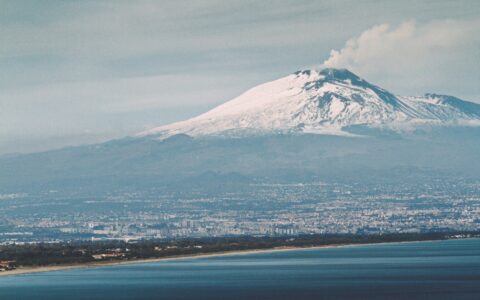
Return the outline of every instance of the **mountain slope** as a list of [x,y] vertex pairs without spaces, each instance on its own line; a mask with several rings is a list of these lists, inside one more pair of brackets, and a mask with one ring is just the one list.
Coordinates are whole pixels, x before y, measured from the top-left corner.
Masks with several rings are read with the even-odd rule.
[[342,136],[310,134],[292,135],[277,134],[237,138],[193,138],[183,135],[178,135],[164,139],[150,138],[127,138],[100,144],[74,147],[44,152],[0,158],[0,194],[21,193],[56,190],[69,191],[80,194],[129,189],[135,191],[140,191],[148,188],[175,185],[180,191],[193,184],[219,184],[245,182],[307,182],[312,180],[329,181],[366,181],[391,180],[399,183],[418,174],[430,179],[441,174],[478,179],[480,175],[480,162],[478,150],[480,146],[480,127],[437,127],[427,134],[421,133],[399,138],[372,137],[368,138],[351,138]]
[[[468,122],[477,122],[480,118],[480,106],[453,97],[430,94],[420,97],[400,97],[373,85],[345,70],[328,69],[321,71],[302,71],[252,89],[239,97],[196,118],[155,129],[137,136],[94,145],[86,145],[23,155],[0,156],[0,194],[59,191],[90,196],[111,191],[143,191],[151,188],[166,187],[179,191],[212,185],[212,193],[217,193],[218,189],[229,184],[244,184],[264,182],[301,182],[316,181],[375,182],[390,180],[401,186],[408,180],[419,183],[441,175],[480,179],[480,126],[429,126],[428,130],[415,130],[403,135],[391,130],[382,130],[385,126],[392,129],[406,125],[418,128],[418,124],[462,124]],[[352,133],[369,138],[349,138]],[[231,134],[236,138],[224,138]]]
[[269,133],[308,133],[349,135],[343,128],[354,125],[363,125],[401,129],[422,124],[465,124],[473,122],[480,122],[480,105],[468,102],[449,96],[430,94],[420,97],[407,97],[397,96],[364,80],[347,70],[341,69],[325,69],[320,71],[310,70],[300,71],[283,78],[254,87],[238,97],[199,116],[185,121],[155,128],[139,134],[141,136],[151,135],[170,136],[181,133],[193,136],[224,135],[245,135]]

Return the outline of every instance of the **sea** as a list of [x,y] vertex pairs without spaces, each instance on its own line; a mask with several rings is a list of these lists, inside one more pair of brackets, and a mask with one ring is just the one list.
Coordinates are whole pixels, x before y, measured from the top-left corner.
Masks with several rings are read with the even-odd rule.
[[480,239],[438,241],[348,246],[334,248],[308,249],[185,259],[159,262],[109,266],[87,269],[74,269],[14,276],[0,277],[0,299],[214,299],[353,299],[480,299]]

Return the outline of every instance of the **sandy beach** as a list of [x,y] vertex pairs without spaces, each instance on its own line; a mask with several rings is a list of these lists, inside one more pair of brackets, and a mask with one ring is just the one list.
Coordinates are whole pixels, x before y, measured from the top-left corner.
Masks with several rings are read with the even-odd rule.
[[117,260],[64,265],[30,267],[19,267],[13,271],[0,272],[0,276],[12,276],[35,273],[39,273],[75,269],[85,269],[119,265],[138,264],[156,262],[204,258],[226,256],[243,255],[286,251],[305,250],[358,246],[390,244],[398,244],[422,242],[432,242],[437,240],[423,240],[421,241],[403,241],[391,242],[369,243],[347,244],[338,244],[304,247],[299,247],[285,246],[266,249],[261,249],[239,250],[210,253],[203,253],[171,256],[165,257],[145,259]]
[[26,267],[19,267],[15,270],[0,272],[0,276],[12,276],[35,273],[39,273],[75,269],[84,269],[118,265],[136,264],[156,262],[167,261],[202,258],[237,255],[244,255],[258,253],[266,253],[284,251],[289,251],[305,249],[319,249],[358,245],[367,245],[365,244],[354,244],[350,245],[341,244],[337,245],[331,245],[307,247],[279,247],[268,249],[262,249],[240,250],[220,252],[210,253],[203,253],[184,255],[171,256],[167,257],[146,259],[136,259],[120,261],[118,260],[93,262],[87,263],[63,265]]

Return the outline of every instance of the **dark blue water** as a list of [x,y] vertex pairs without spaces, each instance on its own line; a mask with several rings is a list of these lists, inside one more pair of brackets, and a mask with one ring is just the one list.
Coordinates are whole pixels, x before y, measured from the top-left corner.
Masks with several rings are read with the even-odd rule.
[[0,278],[0,299],[209,299],[403,299],[480,299],[480,239],[359,246],[314,250],[300,250],[270,253],[226,256],[213,258],[193,259],[164,262],[51,272]]

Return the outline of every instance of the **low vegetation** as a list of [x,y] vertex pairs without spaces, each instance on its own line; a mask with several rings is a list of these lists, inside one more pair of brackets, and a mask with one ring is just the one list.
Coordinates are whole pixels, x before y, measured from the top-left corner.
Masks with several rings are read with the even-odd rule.
[[0,261],[14,262],[17,267],[64,265],[92,263],[103,261],[120,261],[146,259],[205,254],[258,249],[270,249],[288,247],[308,247],[334,245],[357,244],[392,242],[417,241],[472,237],[480,237],[480,232],[431,232],[430,233],[410,234],[358,235],[311,235],[268,237],[253,237],[249,236],[194,239],[164,240],[120,241],[74,241],[59,243],[42,243],[18,245],[14,244],[0,246]]

